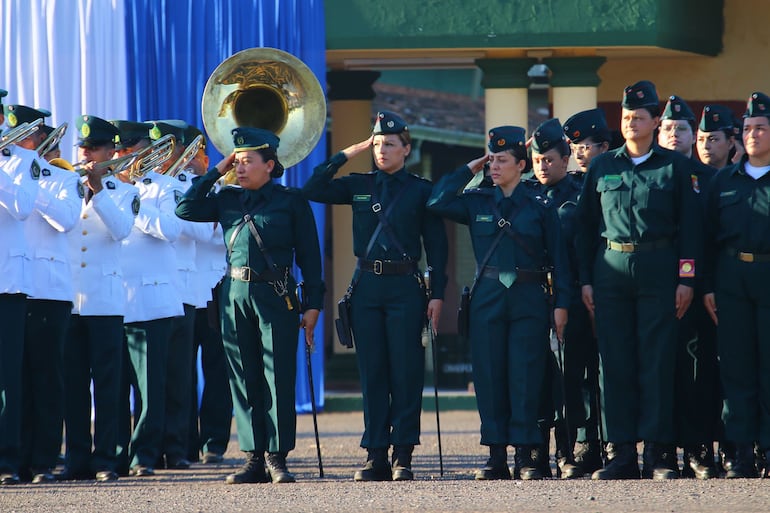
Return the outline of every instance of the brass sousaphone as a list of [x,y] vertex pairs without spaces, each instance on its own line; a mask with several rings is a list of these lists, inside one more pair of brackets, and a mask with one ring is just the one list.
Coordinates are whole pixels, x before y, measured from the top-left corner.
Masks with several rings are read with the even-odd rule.
[[301,61],[289,53],[273,48],[252,48],[238,52],[219,64],[207,81],[202,98],[202,117],[205,129],[211,141],[218,151],[224,155],[229,155],[234,149],[231,132],[235,127],[248,126],[270,130],[280,137],[278,157],[284,167],[288,168],[304,159],[317,144],[326,124],[326,100],[321,86],[311,70]]

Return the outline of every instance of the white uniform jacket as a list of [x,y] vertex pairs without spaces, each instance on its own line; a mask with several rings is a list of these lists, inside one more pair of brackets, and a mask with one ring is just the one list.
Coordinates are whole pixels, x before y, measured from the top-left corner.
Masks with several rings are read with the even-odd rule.
[[73,229],[77,224],[84,192],[83,187],[76,173],[51,165],[44,160],[38,158],[38,163],[41,169],[38,193],[33,214],[25,221],[24,226],[31,259],[30,265],[32,288],[29,298],[72,302],[74,297],[67,232]]
[[179,238],[181,231],[181,220],[175,214],[176,202],[172,178],[150,171],[142,178],[138,179],[135,185],[139,192],[141,206],[129,236],[122,241],[122,250],[121,258],[126,296],[126,309],[124,323],[140,322],[184,315],[182,301],[178,292],[176,254],[171,244]]
[[88,316],[121,316],[125,314],[126,293],[124,287],[121,265],[122,242],[130,233],[134,225],[135,217],[140,209],[140,200],[137,188],[114,177],[107,177],[102,179],[103,190],[91,197],[90,201],[83,200],[78,226],[69,233],[70,253],[75,294],[73,313]]
[[36,152],[13,145],[5,149],[0,159],[0,235],[0,293],[31,293],[31,282],[28,270],[29,266],[29,255],[23,223],[33,211],[38,190],[40,171]]
[[[181,227],[180,237],[172,244],[176,252],[178,276],[177,277],[180,296],[184,304],[196,306],[200,298],[200,292],[196,287],[198,279],[198,273],[196,253],[198,243],[210,240],[213,230],[212,223],[199,223],[180,219]],[[175,199],[177,203],[190,187],[193,179],[196,175],[185,170],[178,173],[173,179],[173,186],[175,193]]]

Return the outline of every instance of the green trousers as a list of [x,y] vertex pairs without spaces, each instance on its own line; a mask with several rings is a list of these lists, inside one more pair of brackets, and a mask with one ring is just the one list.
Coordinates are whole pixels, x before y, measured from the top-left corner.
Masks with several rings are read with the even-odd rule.
[[726,439],[737,444],[750,444],[757,440],[764,451],[770,448],[770,263],[750,263],[738,261],[735,256],[719,255],[717,268],[716,297],[719,320],[717,331],[721,375],[724,394],[724,406],[722,417],[725,424]]
[[172,317],[154,320],[127,324],[125,326],[128,350],[136,383],[134,402],[134,429],[131,438],[129,455],[130,467],[138,465],[155,467],[161,453],[165,423],[166,379],[169,341],[172,325]]
[[674,396],[674,374],[677,346],[677,320],[675,314],[675,294],[678,283],[678,260],[673,248],[633,253],[624,253],[607,249],[597,256],[594,268],[594,292],[595,314],[601,369],[601,388],[604,425],[607,441],[618,443],[634,443],[639,440],[662,443],[675,443],[673,416]]
[[352,325],[362,389],[364,422],[365,427],[360,446],[369,449],[382,449],[391,446],[419,444],[422,397],[424,382],[424,349],[421,342],[421,335],[425,320],[425,294],[419,281],[412,275],[377,275],[367,272],[362,272],[353,293],[351,309]]
[[0,332],[0,473],[18,473],[21,459],[22,363],[23,359],[24,333],[26,310],[26,296],[22,294],[0,294],[0,324],[2,328]]
[[[242,451],[271,452],[288,452],[295,447],[296,435],[295,386],[296,376],[296,358],[299,330],[299,316],[297,304],[290,311],[283,298],[279,297],[267,282],[245,282],[227,278],[223,284],[220,301],[223,343],[228,362],[228,371],[240,448]],[[297,285],[290,283],[290,291]]]
[[534,445],[542,443],[542,435],[537,427],[548,354],[549,306],[542,285],[531,283],[515,283],[507,290],[497,279],[481,278],[471,299],[470,318],[470,338],[474,385],[481,422],[481,445]]
[[166,456],[167,462],[187,458],[188,454],[189,432],[189,420],[192,407],[190,391],[192,387],[192,377],[190,370],[193,360],[195,306],[184,304],[184,315],[172,318],[172,327],[169,342],[166,377],[166,398],[165,421],[161,453]]

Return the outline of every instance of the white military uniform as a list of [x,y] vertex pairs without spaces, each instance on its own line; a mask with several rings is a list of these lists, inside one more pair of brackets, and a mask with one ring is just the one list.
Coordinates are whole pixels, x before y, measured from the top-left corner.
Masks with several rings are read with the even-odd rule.
[[49,164],[40,157],[36,161],[40,168],[39,189],[33,214],[25,221],[24,226],[31,256],[30,269],[32,289],[28,297],[22,375],[22,386],[24,401],[22,416],[22,468],[31,469],[32,474],[49,474],[56,465],[62,442],[62,426],[64,414],[63,365],[62,359],[74,295],[69,259],[69,247],[66,233],[74,228],[78,220],[83,190],[76,174]]
[[91,197],[90,201],[83,200],[79,224],[76,229],[69,233],[71,266],[75,289],[73,313],[87,316],[124,315],[126,299],[121,265],[122,257],[122,242],[131,232],[140,209],[139,191],[135,187],[113,176],[102,179],[103,190]]
[[0,476],[17,478],[21,462],[22,367],[25,323],[21,322],[26,312],[25,294],[31,292],[31,277],[29,271],[29,257],[23,222],[33,213],[38,189],[40,169],[36,161],[36,152],[11,145],[0,157],[0,232],[2,236],[0,243],[0,322],[2,326],[0,333],[0,395],[3,399],[3,406],[0,410]]
[[171,178],[150,171],[136,182],[141,202],[141,208],[130,234],[122,243],[121,261],[124,277],[124,283],[127,300],[124,322],[130,323],[183,315],[182,301],[177,288],[177,257],[172,245],[180,236],[182,229],[182,220],[175,215],[176,200]]

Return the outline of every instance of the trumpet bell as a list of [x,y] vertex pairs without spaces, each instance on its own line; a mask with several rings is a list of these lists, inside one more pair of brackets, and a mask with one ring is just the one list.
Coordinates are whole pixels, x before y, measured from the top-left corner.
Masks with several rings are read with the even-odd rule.
[[207,81],[202,98],[202,113],[203,123],[209,138],[218,151],[224,155],[229,155],[234,149],[231,132],[235,127],[250,126],[270,130],[280,137],[280,143],[277,154],[280,161],[287,168],[303,160],[317,144],[326,126],[326,101],[324,92],[312,71],[301,61],[289,53],[273,48],[251,48],[237,53],[224,61],[217,67]]

